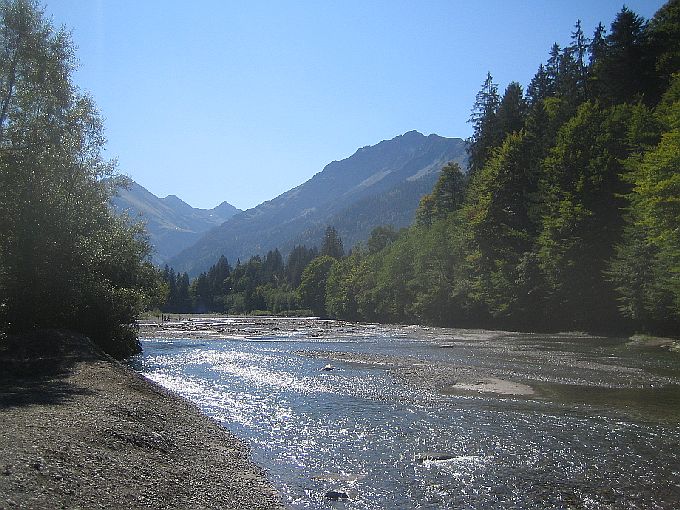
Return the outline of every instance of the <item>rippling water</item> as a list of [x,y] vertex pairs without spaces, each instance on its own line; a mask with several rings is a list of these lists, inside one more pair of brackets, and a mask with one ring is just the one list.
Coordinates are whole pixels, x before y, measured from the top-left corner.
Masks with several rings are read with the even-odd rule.
[[[391,331],[387,328],[316,340],[303,334],[253,340],[241,339],[219,340],[143,339],[144,353],[133,362],[136,369],[149,378],[197,403],[206,413],[251,444],[254,460],[265,468],[290,508],[672,508],[680,508],[680,430],[675,419],[663,420],[646,412],[646,404],[671,416],[678,411],[678,388],[661,383],[674,382],[673,357],[609,357],[611,366],[625,364],[632,378],[657,377],[660,386],[636,399],[634,389],[605,384],[588,399],[578,381],[594,362],[586,356],[581,367],[557,362],[551,369],[541,369],[530,356],[501,357],[498,352],[471,341],[454,348]],[[334,371],[321,371],[329,359],[304,357],[300,352],[311,350],[415,356],[432,363],[456,361],[470,365],[496,362],[509,373],[527,373],[543,384],[541,393],[527,398],[502,398],[480,394],[446,395],[404,383],[381,366],[333,361]],[[528,335],[512,344],[561,352],[559,342]],[[324,499],[329,490],[343,491],[351,498],[343,503]],[[420,460],[427,451],[446,455],[446,460]],[[606,364],[597,376],[606,377]],[[607,406],[611,396],[619,405]],[[609,349],[606,340],[598,348]]]

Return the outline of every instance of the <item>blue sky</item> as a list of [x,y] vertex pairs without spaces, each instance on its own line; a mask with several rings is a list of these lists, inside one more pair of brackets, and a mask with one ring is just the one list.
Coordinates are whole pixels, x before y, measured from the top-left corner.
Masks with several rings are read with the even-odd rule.
[[[526,86],[554,42],[566,44],[577,18],[589,36],[600,20],[607,28],[624,3],[620,0],[537,0],[289,1],[249,1],[197,0],[192,2],[167,0],[48,0],[44,8],[55,24],[71,28],[80,66],[75,76],[76,83],[94,98],[105,121],[109,156],[118,159],[119,169],[159,196],[175,194],[195,207],[210,208],[225,200],[240,208],[250,208],[305,181],[331,161],[346,158],[360,148],[414,129],[423,133],[465,138],[471,133],[467,120],[475,95],[489,70],[502,89],[513,79]],[[648,19],[664,2],[660,1],[628,0],[626,6]]]

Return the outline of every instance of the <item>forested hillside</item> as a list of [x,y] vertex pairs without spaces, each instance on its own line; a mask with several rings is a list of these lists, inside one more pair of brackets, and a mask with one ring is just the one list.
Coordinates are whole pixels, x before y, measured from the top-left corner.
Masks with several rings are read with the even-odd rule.
[[680,75],[680,1],[669,1],[649,22],[624,7],[607,30],[601,24],[589,39],[577,21],[564,48],[555,43],[526,89],[514,81],[501,94],[490,73],[485,79],[470,116],[474,129],[469,148],[469,177],[456,165],[448,166],[430,194],[421,199],[417,223],[380,251],[355,249],[350,256],[330,265],[325,296],[327,313],[334,317],[359,320],[536,329],[583,329],[611,331],[619,327],[678,333],[680,322]]

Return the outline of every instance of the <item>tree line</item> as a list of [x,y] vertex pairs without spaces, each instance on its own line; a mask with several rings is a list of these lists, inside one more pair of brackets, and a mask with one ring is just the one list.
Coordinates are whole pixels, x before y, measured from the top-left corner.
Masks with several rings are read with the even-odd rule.
[[317,300],[303,291],[309,286],[311,274],[307,267],[321,260],[335,260],[344,257],[342,239],[334,227],[330,226],[325,231],[320,250],[299,245],[292,250],[285,260],[278,249],[271,250],[263,257],[256,255],[243,264],[239,259],[233,268],[223,255],[208,271],[202,273],[191,282],[186,273],[177,273],[167,266],[160,273],[165,298],[159,311],[170,313],[219,313],[240,314],[256,312],[279,313],[290,312],[305,313],[317,313]]

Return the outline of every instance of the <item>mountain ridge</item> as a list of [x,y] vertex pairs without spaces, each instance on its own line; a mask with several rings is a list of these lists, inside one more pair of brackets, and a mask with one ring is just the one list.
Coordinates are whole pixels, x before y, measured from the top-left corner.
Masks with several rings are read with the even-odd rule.
[[[430,191],[442,167],[449,161],[455,161],[464,166],[467,158],[465,141],[458,138],[446,138],[433,134],[426,136],[416,131],[410,131],[389,140],[384,140],[372,146],[363,146],[348,158],[331,162],[308,180],[274,198],[233,216],[222,224],[206,232],[195,242],[168,261],[177,271],[188,272],[192,277],[205,270],[224,254],[231,263],[278,247],[284,254],[296,244],[319,244],[312,237],[335,218],[345,217],[345,226],[338,229],[348,249],[356,242],[365,239],[372,228],[392,218],[396,229],[411,223],[420,196]],[[372,197],[378,202],[387,194],[401,186],[400,196],[409,198],[405,203],[393,204],[372,219],[368,211]],[[352,220],[352,207],[364,200],[369,200],[368,209],[365,203],[363,219],[359,222]],[[417,195],[408,190],[418,190]]]
[[225,221],[241,210],[224,201],[213,209],[202,209],[193,207],[175,195],[169,195],[163,198],[158,197],[135,181],[130,180],[129,185],[118,189],[116,194],[111,200],[111,205],[115,212],[119,214],[127,213],[132,219],[139,220],[145,223],[154,252],[152,256],[153,263],[162,264],[175,255],[198,240],[203,233]]

